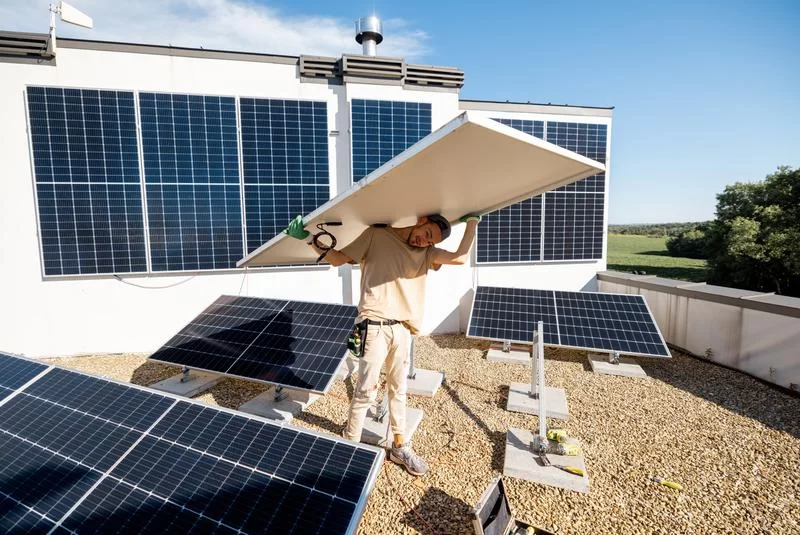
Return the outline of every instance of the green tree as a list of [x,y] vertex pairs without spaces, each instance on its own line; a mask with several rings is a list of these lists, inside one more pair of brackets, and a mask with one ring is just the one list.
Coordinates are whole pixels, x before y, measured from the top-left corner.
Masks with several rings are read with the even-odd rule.
[[670,236],[666,242],[667,249],[671,256],[699,259],[707,259],[708,255],[708,240],[706,235],[709,225],[708,223],[701,223],[691,228],[683,230]]
[[776,172],[767,176],[764,181],[755,183],[736,183],[727,187],[717,198],[717,218],[710,226],[707,233],[707,247],[710,271],[710,282],[723,285],[800,297],[800,170],[782,166]]

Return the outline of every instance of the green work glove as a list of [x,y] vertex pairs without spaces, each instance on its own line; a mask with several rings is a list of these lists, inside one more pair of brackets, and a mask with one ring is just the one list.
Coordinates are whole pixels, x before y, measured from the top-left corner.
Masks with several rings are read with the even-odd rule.
[[310,235],[309,231],[305,230],[303,220],[301,215],[298,215],[290,222],[288,226],[284,231],[287,235],[300,240],[304,240]]
[[482,218],[481,217],[480,215],[476,214],[469,214],[462,216],[459,220],[460,222],[465,223],[466,223],[471,220],[476,220],[474,221],[480,222]]

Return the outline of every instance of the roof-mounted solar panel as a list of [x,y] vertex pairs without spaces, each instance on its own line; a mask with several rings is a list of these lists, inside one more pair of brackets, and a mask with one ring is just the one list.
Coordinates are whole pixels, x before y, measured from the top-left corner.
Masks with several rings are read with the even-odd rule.
[[475,293],[468,329],[468,337],[532,344],[533,332],[538,321],[544,321],[544,345],[652,357],[671,357],[670,352],[642,295],[560,291],[479,286]]
[[309,391],[323,393],[328,390],[347,351],[347,338],[356,319],[356,306],[235,296],[221,296],[150,357],[151,360],[180,365],[195,369]]
[[135,533],[281,533],[354,534],[383,460],[383,450],[158,392],[149,389],[46,366],[0,353],[0,371],[15,370],[15,385],[29,372],[39,373],[0,405],[0,533],[92,533],[125,531]]

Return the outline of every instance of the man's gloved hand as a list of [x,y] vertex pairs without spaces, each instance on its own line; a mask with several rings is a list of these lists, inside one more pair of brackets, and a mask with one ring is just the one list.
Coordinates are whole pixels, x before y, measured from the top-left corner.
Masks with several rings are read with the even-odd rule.
[[303,220],[301,215],[298,215],[290,222],[288,226],[284,231],[287,235],[300,240],[304,240],[310,235],[309,231],[305,230]]
[[460,222],[465,223],[466,223],[471,220],[476,220],[474,221],[480,222],[482,218],[480,215],[476,214],[469,214],[462,216],[459,220]]

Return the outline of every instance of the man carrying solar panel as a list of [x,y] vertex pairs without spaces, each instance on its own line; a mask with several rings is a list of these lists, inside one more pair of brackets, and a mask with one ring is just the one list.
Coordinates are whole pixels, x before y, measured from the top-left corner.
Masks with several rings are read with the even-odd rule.
[[[419,218],[415,225],[407,227],[371,226],[351,243],[339,250],[320,248],[313,240],[308,244],[326,261],[335,267],[348,263],[361,265],[361,294],[356,325],[363,340],[363,351],[359,360],[359,376],[349,411],[348,421],[343,436],[350,440],[359,441],[368,409],[375,403],[381,369],[386,362],[390,425],[394,440],[389,455],[392,461],[405,467],[408,472],[416,476],[424,475],[428,469],[427,463],[415,453],[404,437],[406,414],[406,396],[411,336],[419,331],[424,308],[426,275],[429,269],[438,270],[442,264],[464,264],[467,260],[480,216],[470,214],[459,219],[466,224],[465,233],[456,251],[452,252],[434,246],[450,236],[450,223],[438,213]],[[295,238],[305,240],[311,234],[304,229],[302,218],[298,215],[284,232]]]

